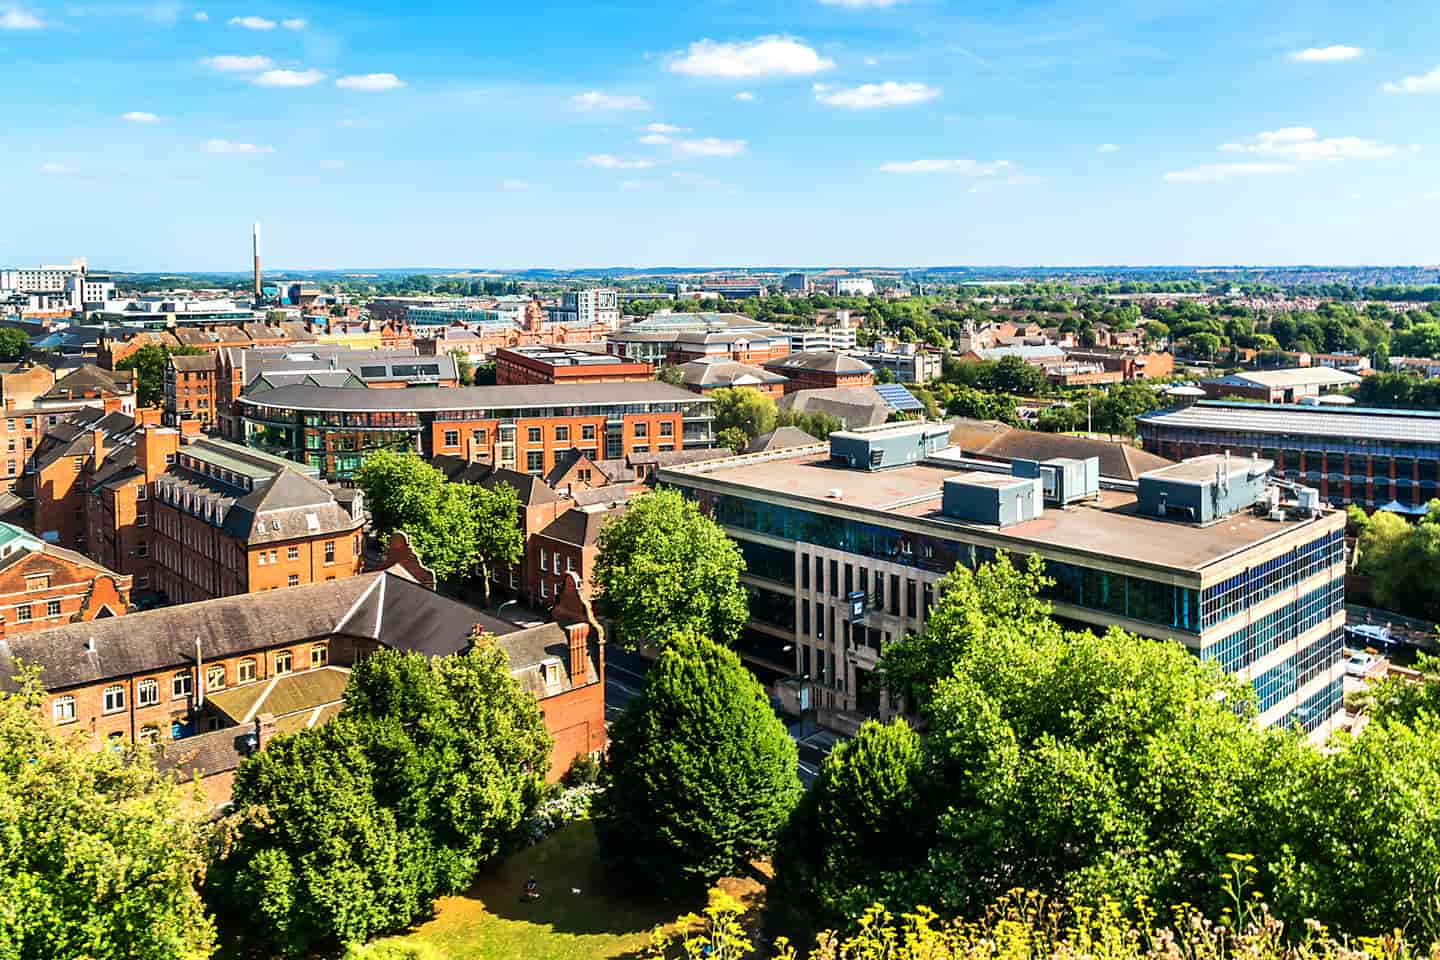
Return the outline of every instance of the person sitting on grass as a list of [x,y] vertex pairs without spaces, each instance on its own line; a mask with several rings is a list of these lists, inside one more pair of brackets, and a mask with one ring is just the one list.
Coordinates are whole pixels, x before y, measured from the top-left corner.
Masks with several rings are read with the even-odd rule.
[[524,887],[524,900],[531,901],[539,899],[538,884],[536,878],[532,875],[527,880]]

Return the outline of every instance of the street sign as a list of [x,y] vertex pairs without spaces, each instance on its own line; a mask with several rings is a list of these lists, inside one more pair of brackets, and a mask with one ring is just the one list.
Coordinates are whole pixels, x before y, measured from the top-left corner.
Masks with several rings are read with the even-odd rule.
[[862,620],[866,615],[866,606],[867,594],[863,591],[852,591],[847,596],[849,608],[848,620],[852,622]]

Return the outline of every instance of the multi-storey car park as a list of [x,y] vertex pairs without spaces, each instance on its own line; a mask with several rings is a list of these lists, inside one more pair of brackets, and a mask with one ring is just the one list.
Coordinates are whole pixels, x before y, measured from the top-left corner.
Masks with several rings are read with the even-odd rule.
[[1019,461],[1010,465],[964,460],[947,450],[944,424],[904,424],[831,434],[830,443],[661,469],[659,481],[698,501],[735,539],[746,557],[752,620],[740,645],[745,656],[788,702],[817,709],[822,722],[847,730],[868,715],[889,715],[903,708],[868,681],[887,642],[923,628],[940,579],[958,564],[972,568],[1004,551],[1016,560],[1039,554],[1054,582],[1045,592],[1060,620],[1097,630],[1117,626],[1140,635],[1180,642],[1195,654],[1255,685],[1262,724],[1297,724],[1319,737],[1341,711],[1345,517],[1298,487],[1282,502],[1268,460],[1220,456],[1199,458],[1148,472],[1135,481],[1101,480],[1094,460]]
[[520,385],[439,389],[387,390],[289,385],[238,399],[246,444],[312,466],[328,479],[348,479],[368,452],[379,449],[415,450],[425,456],[452,455],[538,476],[550,471],[565,452],[576,448],[596,459],[621,459],[633,454],[709,448],[713,443],[711,400],[658,381],[637,383]]
[[1147,414],[1137,419],[1137,428],[1145,450],[1174,459],[1228,451],[1245,457],[1253,453],[1273,461],[1285,479],[1318,489],[1322,498],[1337,507],[1349,504],[1401,513],[1424,514],[1428,502],[1440,495],[1440,413],[1393,409],[1201,401],[1189,407]]

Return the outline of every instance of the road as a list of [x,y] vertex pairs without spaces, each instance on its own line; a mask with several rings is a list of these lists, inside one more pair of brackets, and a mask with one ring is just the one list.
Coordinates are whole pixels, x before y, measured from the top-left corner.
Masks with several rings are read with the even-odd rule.
[[[649,661],[638,655],[622,651],[610,644],[605,651],[606,694],[605,707],[607,724],[613,722],[643,687]],[[798,772],[803,785],[808,788],[818,775],[819,768],[825,757],[840,740],[835,734],[825,730],[803,732],[795,725],[788,730],[797,743],[798,755]]]

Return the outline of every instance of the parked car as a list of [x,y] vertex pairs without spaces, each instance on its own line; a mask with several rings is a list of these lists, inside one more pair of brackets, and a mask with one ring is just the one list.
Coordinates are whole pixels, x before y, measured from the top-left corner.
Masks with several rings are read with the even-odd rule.
[[1362,678],[1366,677],[1376,662],[1376,657],[1367,653],[1355,653],[1346,660],[1345,671],[1347,676]]

